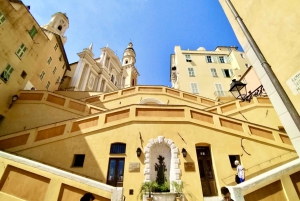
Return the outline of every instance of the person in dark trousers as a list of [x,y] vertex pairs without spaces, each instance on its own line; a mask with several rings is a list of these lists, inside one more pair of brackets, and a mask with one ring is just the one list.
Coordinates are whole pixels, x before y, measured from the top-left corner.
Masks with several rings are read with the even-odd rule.
[[223,197],[223,200],[221,201],[233,201],[235,200],[231,199],[231,196],[229,191],[228,188],[224,187],[221,188],[221,193]]
[[84,194],[84,196],[79,200],[82,201],[93,201],[95,198],[91,193],[88,193]]

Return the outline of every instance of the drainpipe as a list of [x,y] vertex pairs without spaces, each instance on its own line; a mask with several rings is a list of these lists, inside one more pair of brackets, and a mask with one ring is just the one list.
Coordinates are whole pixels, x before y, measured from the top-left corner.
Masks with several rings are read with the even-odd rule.
[[300,131],[300,119],[299,115],[294,106],[287,95],[277,78],[272,70],[270,65],[269,64],[266,60],[256,43],[246,26],[236,10],[230,0],[225,0],[232,13],[237,21],[239,25],[246,37],[253,50],[265,71],[268,76],[270,79],[275,89],[282,100],[288,112],[293,120],[299,131]]

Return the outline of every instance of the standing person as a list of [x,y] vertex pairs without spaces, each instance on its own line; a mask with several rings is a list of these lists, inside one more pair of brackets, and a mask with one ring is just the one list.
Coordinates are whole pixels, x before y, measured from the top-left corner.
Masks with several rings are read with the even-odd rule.
[[237,170],[237,174],[240,180],[240,184],[241,183],[245,181],[245,175],[243,166],[241,165],[240,164],[238,160],[236,160],[235,163]]
[[224,187],[221,188],[221,193],[223,197],[223,200],[221,201],[233,201],[235,200],[231,199],[231,196],[229,191],[228,188]]

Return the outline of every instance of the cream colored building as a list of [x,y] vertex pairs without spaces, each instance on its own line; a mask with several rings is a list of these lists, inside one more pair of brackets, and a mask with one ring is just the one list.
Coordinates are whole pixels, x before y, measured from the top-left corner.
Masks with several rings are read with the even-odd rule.
[[[299,83],[299,71],[300,73],[299,63],[300,59],[298,55],[300,22],[300,12],[297,8],[299,2],[295,0],[289,0],[284,2],[267,0],[262,2],[258,1],[232,0],[219,0],[231,25],[238,39],[249,59],[268,95],[283,125],[290,137],[299,155],[300,152],[300,120],[299,116],[300,106]],[[276,90],[273,80],[262,65],[268,63],[283,89],[282,91],[286,93],[292,104],[292,106],[286,106],[286,98],[281,98],[278,90]],[[250,34],[257,45],[261,53],[254,51],[258,49],[250,45],[249,39],[242,30],[236,19],[243,22]],[[281,51],[281,47],[288,47],[288,51]],[[233,16],[233,9],[237,10],[237,16]],[[261,61],[261,55],[265,57],[265,61]],[[290,114],[295,114],[294,120]],[[228,6],[232,3],[232,9]],[[295,110],[290,110],[294,106]]]
[[122,63],[113,51],[109,47],[101,48],[101,57],[94,59],[94,55],[92,51],[92,44],[87,48],[78,54],[81,60],[70,65],[72,70],[65,73],[64,80],[59,89],[66,90],[83,91],[106,92],[110,92],[129,87],[137,85],[137,82],[139,74],[135,66],[136,58],[135,52],[133,48],[133,44],[130,42],[124,52],[122,60]]
[[[12,103],[12,98],[21,89],[29,90],[34,87],[37,90],[46,90],[53,91],[57,90],[62,77],[67,69],[70,69],[63,45],[65,41],[64,33],[68,27],[68,19],[65,14],[57,13],[52,16],[50,23],[46,26],[42,27],[37,23],[24,4],[18,1],[0,0],[0,27],[2,36],[0,40],[0,89],[1,93],[0,100],[0,119],[5,117],[9,108]],[[59,30],[61,26],[61,32]]]
[[232,101],[232,95],[229,91],[231,80],[240,78],[250,66],[250,63],[245,54],[237,50],[237,47],[227,46],[219,46],[213,51],[207,51],[205,48],[201,47],[196,50],[181,50],[180,46],[175,46],[174,52],[171,56],[171,67],[170,71],[172,86],[174,88],[196,94],[215,100],[227,101],[231,99]]

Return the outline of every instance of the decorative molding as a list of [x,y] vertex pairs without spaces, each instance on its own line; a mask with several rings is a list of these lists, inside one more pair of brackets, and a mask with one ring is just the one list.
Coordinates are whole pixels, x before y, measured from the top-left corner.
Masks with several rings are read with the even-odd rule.
[[164,145],[170,148],[170,153],[171,157],[169,158],[170,162],[170,169],[169,174],[170,172],[169,180],[170,182],[174,181],[181,182],[180,178],[181,172],[180,168],[179,167],[180,161],[178,157],[179,151],[178,147],[177,147],[173,141],[173,140],[165,138],[164,136],[158,136],[158,137],[154,139],[150,139],[148,144],[147,145],[144,149],[145,159],[144,164],[145,162],[144,176],[145,174],[145,181],[150,181],[151,171],[151,162],[153,163],[151,160],[151,152],[153,152],[153,148],[157,145]]
[[145,98],[147,99],[142,99],[139,104],[145,104],[149,102],[154,102],[158,104],[165,104],[163,102],[157,99],[153,98]]

